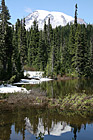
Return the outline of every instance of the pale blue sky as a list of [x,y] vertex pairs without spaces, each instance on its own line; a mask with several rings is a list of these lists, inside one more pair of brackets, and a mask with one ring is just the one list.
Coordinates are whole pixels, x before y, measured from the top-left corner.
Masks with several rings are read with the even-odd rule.
[[21,19],[22,18],[26,16],[30,13],[32,12],[30,11],[40,10],[57,11],[62,12],[66,14],[74,17],[75,5],[77,2],[78,6],[78,17],[82,18],[83,19],[88,23],[92,23],[93,25],[93,0],[5,0],[7,6],[9,10],[11,17],[11,22],[14,23],[15,23],[17,18]]

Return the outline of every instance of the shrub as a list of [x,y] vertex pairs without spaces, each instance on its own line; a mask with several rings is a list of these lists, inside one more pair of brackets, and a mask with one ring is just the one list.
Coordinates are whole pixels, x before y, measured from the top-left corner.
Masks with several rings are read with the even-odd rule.
[[9,82],[11,83],[14,83],[16,80],[16,75],[14,75],[10,78]]

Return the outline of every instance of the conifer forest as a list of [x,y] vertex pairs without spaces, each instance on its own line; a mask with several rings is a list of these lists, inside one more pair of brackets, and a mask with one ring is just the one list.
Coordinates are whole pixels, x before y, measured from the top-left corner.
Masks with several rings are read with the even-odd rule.
[[93,25],[89,24],[86,25],[82,24],[82,25],[77,23],[77,15],[78,11],[77,4],[75,5],[75,9],[74,24],[68,24],[64,27],[60,26],[55,28],[56,29],[52,28],[50,18],[48,20],[48,24],[45,22],[43,30],[39,30],[38,27],[38,22],[36,21],[33,22],[33,26],[28,30],[26,30],[25,25],[25,18],[20,20],[18,18],[14,26],[10,21],[11,16],[10,15],[8,8],[5,4],[5,0],[2,0],[0,6],[0,80],[7,80],[11,78],[12,77],[14,77],[15,81],[17,81],[23,77],[23,72],[25,68],[25,67],[29,67],[33,69],[33,70],[44,71],[47,76],[55,77],[58,75],[62,75],[60,76],[67,75],[72,75],[78,77],[93,77]]

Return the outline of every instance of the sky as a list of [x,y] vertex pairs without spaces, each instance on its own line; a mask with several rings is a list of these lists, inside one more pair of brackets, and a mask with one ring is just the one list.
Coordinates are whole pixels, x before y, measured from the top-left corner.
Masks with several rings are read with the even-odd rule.
[[93,24],[93,0],[5,0],[6,5],[8,8],[11,16],[11,20],[9,21],[11,21],[13,25],[14,24],[18,18],[20,18],[18,19],[24,18],[30,14],[32,12],[36,10],[42,10],[53,11],[62,12],[70,16],[74,17],[75,9],[75,5],[77,2],[78,8],[78,18],[80,18],[84,19],[86,23],[88,23]]

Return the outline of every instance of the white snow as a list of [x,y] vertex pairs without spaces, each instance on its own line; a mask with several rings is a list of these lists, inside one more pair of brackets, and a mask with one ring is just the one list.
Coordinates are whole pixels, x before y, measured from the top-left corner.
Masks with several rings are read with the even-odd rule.
[[16,85],[27,84],[41,84],[39,83],[46,81],[50,81],[54,79],[44,78],[42,78],[38,80],[32,79],[30,80],[26,79],[21,79],[21,81],[17,83],[13,83]]
[[[55,26],[61,26],[59,25],[64,26],[68,24],[66,23],[73,23],[74,22],[74,18],[61,12],[57,12],[53,11],[52,12],[44,10],[37,10],[35,11],[30,14],[25,18],[26,24],[26,29],[32,28],[30,27],[34,24],[33,23],[35,19],[38,23],[38,25],[39,29],[43,29],[44,27],[45,20],[47,25],[48,24],[48,20],[50,17],[50,22],[53,28],[57,27]],[[84,20],[79,18],[78,21],[78,23],[82,24],[86,24]]]
[[42,71],[24,71],[24,76],[28,75],[29,78],[32,78],[33,76],[33,78],[37,76],[37,78],[39,78],[43,77],[44,72]]
[[[14,85],[18,85],[31,84],[40,84],[41,82],[53,80],[54,79],[44,78],[43,77],[44,72],[40,71],[24,71],[24,76],[28,75],[28,78],[31,78],[31,80],[27,79],[21,79],[21,81],[17,83],[14,83]],[[0,88],[0,93],[8,93],[23,92],[28,93],[30,92],[25,89],[27,88],[25,88],[14,86],[7,84],[8,85],[3,86],[5,85],[1,85]],[[39,80],[36,80],[37,79]]]
[[22,84],[41,84],[39,83],[46,81],[50,81],[54,79],[47,78],[43,78],[43,76],[44,72],[40,71],[24,71],[24,76],[28,75],[28,78],[31,78],[31,80],[27,79],[21,79],[21,81],[17,83],[13,83],[18,85],[19,83],[19,85]]
[[10,85],[7,84],[6,86],[2,85],[0,87],[0,93],[11,93],[20,92],[23,93],[21,92],[26,93],[29,92],[24,88]]

